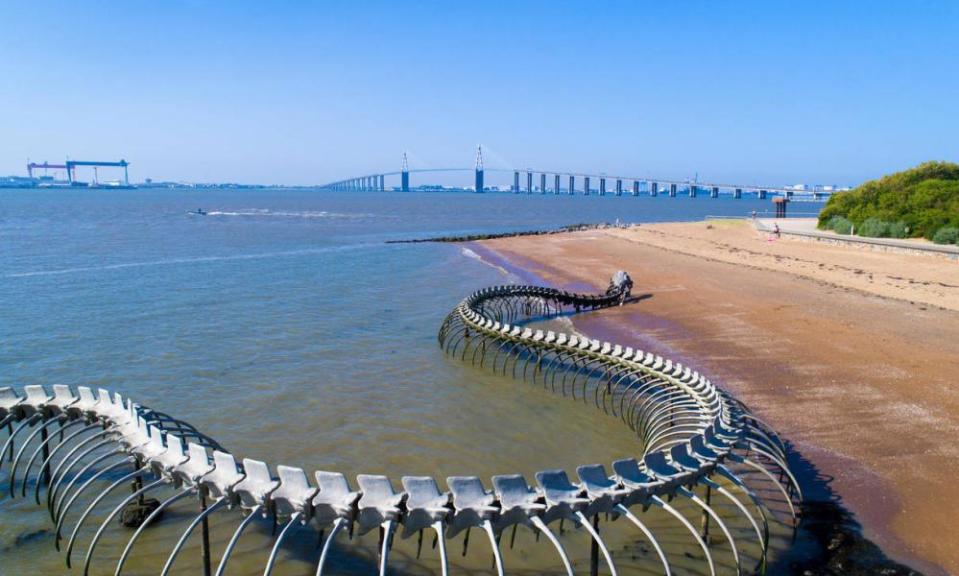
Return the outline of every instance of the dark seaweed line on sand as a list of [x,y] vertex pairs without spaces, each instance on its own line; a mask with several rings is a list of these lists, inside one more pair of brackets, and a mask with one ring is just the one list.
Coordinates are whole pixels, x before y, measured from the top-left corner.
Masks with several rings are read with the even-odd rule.
[[525,236],[550,235],[570,232],[629,227],[629,225],[607,223],[589,224],[582,223],[563,226],[557,228],[542,230],[534,230],[466,235],[433,237],[416,239],[390,240],[386,241],[387,244],[442,242],[448,243],[467,242],[503,238]]

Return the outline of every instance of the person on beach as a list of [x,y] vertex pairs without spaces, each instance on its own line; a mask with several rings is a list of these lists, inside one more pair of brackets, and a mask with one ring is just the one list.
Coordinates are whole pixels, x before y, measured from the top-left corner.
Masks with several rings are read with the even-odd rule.
[[780,238],[781,232],[780,234],[780,229],[778,225],[778,223],[774,223],[774,233],[777,239]]

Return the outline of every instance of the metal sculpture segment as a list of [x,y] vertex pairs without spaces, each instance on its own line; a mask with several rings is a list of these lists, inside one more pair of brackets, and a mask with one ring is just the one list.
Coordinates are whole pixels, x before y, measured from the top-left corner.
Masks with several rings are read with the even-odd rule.
[[[448,354],[536,384],[597,407],[623,420],[640,438],[639,458],[614,461],[611,476],[600,463],[577,467],[578,484],[562,470],[538,471],[534,488],[520,475],[493,476],[491,492],[477,476],[448,477],[445,493],[431,477],[403,476],[401,493],[386,476],[358,475],[356,492],[342,473],[317,471],[312,485],[305,470],[279,465],[275,474],[263,461],[236,458],[192,426],[101,389],[29,386],[22,392],[0,387],[0,427],[10,432],[0,451],[0,471],[9,460],[9,495],[24,495],[33,473],[35,503],[40,504],[40,491],[46,486],[46,504],[56,528],[55,543],[59,550],[71,509],[92,486],[99,491],[75,521],[64,551],[67,566],[72,567],[77,540],[86,521],[111,493],[133,480],[136,487],[99,523],[84,554],[83,574],[90,572],[98,543],[126,505],[163,486],[175,491],[144,517],[115,561],[114,576],[120,576],[139,538],[169,506],[189,496],[200,500],[200,511],[184,528],[160,572],[167,575],[195,530],[219,509],[240,510],[242,518],[222,554],[215,573],[222,575],[244,531],[258,515],[282,524],[262,573],[271,574],[283,541],[299,528],[314,522],[322,532],[316,575],[326,572],[330,549],[339,533],[380,529],[378,574],[386,574],[394,532],[401,526],[404,539],[429,529],[436,534],[442,575],[449,573],[446,540],[466,531],[476,527],[487,536],[497,575],[507,572],[499,544],[504,531],[522,524],[547,537],[569,575],[575,573],[572,560],[550,525],[559,519],[584,529],[593,542],[591,572],[596,573],[599,554],[612,575],[617,575],[616,558],[599,533],[600,516],[625,517],[652,546],[664,574],[672,574],[670,560],[653,532],[639,517],[650,507],[662,508],[689,532],[691,545],[702,550],[706,571],[714,576],[717,566],[708,541],[670,502],[675,497],[690,499],[719,527],[731,549],[736,573],[744,572],[739,542],[709,502],[709,491],[716,490],[749,522],[761,551],[756,571],[764,571],[769,540],[769,509],[728,463],[755,470],[779,488],[796,525],[794,498],[803,499],[799,487],[787,465],[783,441],[739,403],[689,367],[626,346],[526,327],[529,323],[567,313],[620,305],[629,298],[633,280],[619,271],[604,294],[584,295],[544,287],[508,285],[482,289],[463,300],[447,317],[439,331],[439,343]],[[697,485],[706,488],[705,500],[692,491]],[[204,561],[209,571],[211,562],[204,537]],[[125,466],[131,471],[114,479]]]

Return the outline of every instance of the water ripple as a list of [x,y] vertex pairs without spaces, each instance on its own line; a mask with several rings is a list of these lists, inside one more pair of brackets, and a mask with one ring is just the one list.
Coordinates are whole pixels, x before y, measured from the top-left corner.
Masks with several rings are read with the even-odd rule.
[[358,244],[313,248],[305,249],[243,254],[165,259],[149,261],[120,263],[98,266],[79,267],[21,272],[6,274],[2,278],[20,278],[40,276],[60,275],[150,267],[165,266],[184,264],[197,264],[226,261],[251,260],[270,258],[303,256],[363,249],[375,247],[382,247],[382,243],[363,243]]

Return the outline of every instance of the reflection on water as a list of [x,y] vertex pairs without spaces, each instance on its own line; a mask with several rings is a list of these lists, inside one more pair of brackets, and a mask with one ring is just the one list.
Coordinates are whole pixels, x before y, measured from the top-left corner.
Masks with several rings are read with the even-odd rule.
[[[446,312],[474,288],[512,280],[454,245],[385,245],[384,239],[535,228],[587,221],[696,218],[707,213],[744,213],[754,208],[753,201],[666,199],[319,193],[308,191],[183,192],[141,191],[0,191],[0,385],[66,384],[108,387],[194,424],[236,454],[305,468],[391,475],[398,484],[399,476],[522,473],[531,479],[534,471],[636,456],[637,442],[621,423],[589,408],[447,358],[437,346],[436,332]],[[0,500],[0,573],[60,573],[63,557],[53,549],[49,518],[29,500]],[[165,520],[140,541],[126,573],[154,574],[178,537],[169,519],[190,514],[197,504],[187,499],[171,509]],[[510,572],[541,574],[560,565],[547,542],[532,545],[533,533],[520,528],[514,550],[505,556]],[[229,573],[256,574],[267,557],[270,523],[265,521],[243,536]],[[655,573],[653,550],[622,520],[609,525],[610,544],[619,556]],[[317,558],[315,525],[290,540],[276,574],[306,574]],[[686,556],[690,536],[661,511],[644,516],[671,548],[676,565],[702,570],[702,562]],[[429,536],[417,563],[415,538],[397,541],[390,564],[397,572],[430,573],[437,567]],[[337,564],[347,573],[369,573],[374,563],[375,532],[337,549]],[[489,544],[474,532],[467,557],[461,557],[462,535],[449,544],[454,563],[473,572],[490,572]],[[105,560],[117,557],[131,531],[114,526],[98,548],[94,573],[113,573]],[[223,511],[213,516],[213,547],[218,555],[238,522],[238,513]],[[587,535],[571,529],[563,538],[580,565],[588,559]],[[719,504],[739,539],[756,541],[747,522]],[[199,550],[194,544],[177,562],[182,573],[195,573]],[[731,555],[716,541],[717,562],[729,566]],[[77,550],[83,553],[93,528],[87,528]],[[186,214],[199,205],[207,209],[208,216]],[[692,520],[699,514],[683,505]]]

